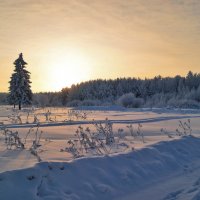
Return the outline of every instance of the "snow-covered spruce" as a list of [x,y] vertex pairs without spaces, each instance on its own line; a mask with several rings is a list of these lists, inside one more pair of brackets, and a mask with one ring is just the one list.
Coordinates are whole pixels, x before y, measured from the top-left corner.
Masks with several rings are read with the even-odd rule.
[[14,73],[12,74],[11,79],[9,82],[10,83],[9,90],[8,102],[15,107],[15,105],[17,105],[19,106],[19,110],[21,110],[21,107],[24,103],[24,105],[28,105],[31,104],[32,96],[30,76],[30,72],[26,70],[26,67],[27,63],[23,60],[23,56],[21,52],[19,55],[19,58],[15,60],[14,64],[15,66]]

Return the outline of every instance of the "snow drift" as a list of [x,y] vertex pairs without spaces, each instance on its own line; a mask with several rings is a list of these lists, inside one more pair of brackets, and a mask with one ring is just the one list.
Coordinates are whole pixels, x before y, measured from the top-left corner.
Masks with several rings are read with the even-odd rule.
[[[43,162],[38,164],[31,168],[5,172],[0,174],[0,199],[5,200],[20,200],[24,199],[31,200],[37,200],[42,199],[46,200],[61,199],[83,200],[130,199],[139,199],[134,196],[145,189],[155,184],[161,183],[167,179],[179,176],[183,176],[186,174],[186,170],[192,167],[193,171],[200,168],[200,138],[189,136],[180,139],[167,142],[161,142],[130,153],[111,156],[78,159],[69,163],[49,162]],[[199,187],[195,190],[191,190],[190,199],[197,200],[200,198],[200,189]],[[171,196],[161,198],[157,196],[157,199],[169,200],[174,199],[173,193],[170,193],[166,188],[165,192],[171,194]],[[142,199],[148,199],[144,192]],[[152,190],[152,194],[157,192]]]

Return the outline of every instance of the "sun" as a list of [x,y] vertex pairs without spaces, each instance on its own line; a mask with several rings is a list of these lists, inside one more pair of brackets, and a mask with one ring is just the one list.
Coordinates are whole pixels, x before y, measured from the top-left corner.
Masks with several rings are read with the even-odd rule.
[[51,57],[48,62],[48,75],[50,80],[50,84],[49,82],[47,87],[54,91],[59,91],[63,88],[65,87],[69,87],[73,84],[75,84],[82,81],[88,80],[90,76],[90,63],[88,57],[82,53],[78,52],[71,52],[73,51],[66,53],[60,52],[56,54],[56,56]]

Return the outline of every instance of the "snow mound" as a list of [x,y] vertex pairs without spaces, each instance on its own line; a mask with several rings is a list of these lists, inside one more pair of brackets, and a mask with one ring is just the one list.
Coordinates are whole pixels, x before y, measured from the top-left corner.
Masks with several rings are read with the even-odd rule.
[[[33,167],[19,170],[5,172],[0,174],[0,199],[4,199],[9,200],[13,199],[18,200],[24,199],[33,200],[41,199],[46,200],[60,200],[64,199],[81,200],[133,199],[131,200],[138,199],[133,195],[142,192],[142,190],[154,184],[163,182],[168,177],[182,176],[187,173],[188,166],[192,166],[194,171],[197,167],[196,164],[200,165],[200,139],[192,136],[188,136],[180,139],[167,142],[161,142],[133,152],[111,156],[78,159],[70,163],[50,162],[45,162],[39,163]],[[199,179],[191,190],[189,199],[198,200],[200,197],[200,174]],[[166,191],[167,189],[165,191],[167,195],[156,199],[177,199],[183,190],[178,190],[179,192]],[[129,194],[133,194],[129,199]],[[139,199],[145,199],[145,195],[143,197]],[[153,193],[157,191],[150,191]]]

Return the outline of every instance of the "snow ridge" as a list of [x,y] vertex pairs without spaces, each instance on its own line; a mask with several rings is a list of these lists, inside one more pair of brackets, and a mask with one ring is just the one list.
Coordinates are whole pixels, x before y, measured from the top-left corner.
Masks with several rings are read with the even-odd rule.
[[[12,199],[19,200],[23,199],[34,200],[44,199],[45,200],[55,199],[90,200],[132,199],[133,200],[138,198],[134,198],[134,194],[142,193],[142,190],[147,188],[151,185],[161,182],[166,178],[173,177],[179,177],[186,173],[189,173],[191,169],[193,172],[200,167],[200,138],[188,136],[180,139],[167,142],[160,142],[151,146],[148,146],[142,149],[128,153],[111,156],[87,158],[78,159],[69,163],[49,162],[45,162],[39,163],[33,167],[24,169],[6,172],[0,174],[0,189],[1,199],[11,200]],[[200,196],[200,182],[196,181],[193,188],[190,189],[190,198],[186,199],[198,200]],[[177,190],[180,192],[168,193],[165,191],[167,195],[163,194],[161,199],[158,195],[157,199],[167,200],[174,199],[178,199],[178,197],[184,190]],[[141,199],[148,199],[146,195]],[[200,180],[200,174],[197,178]],[[129,194],[132,196],[129,198]]]

